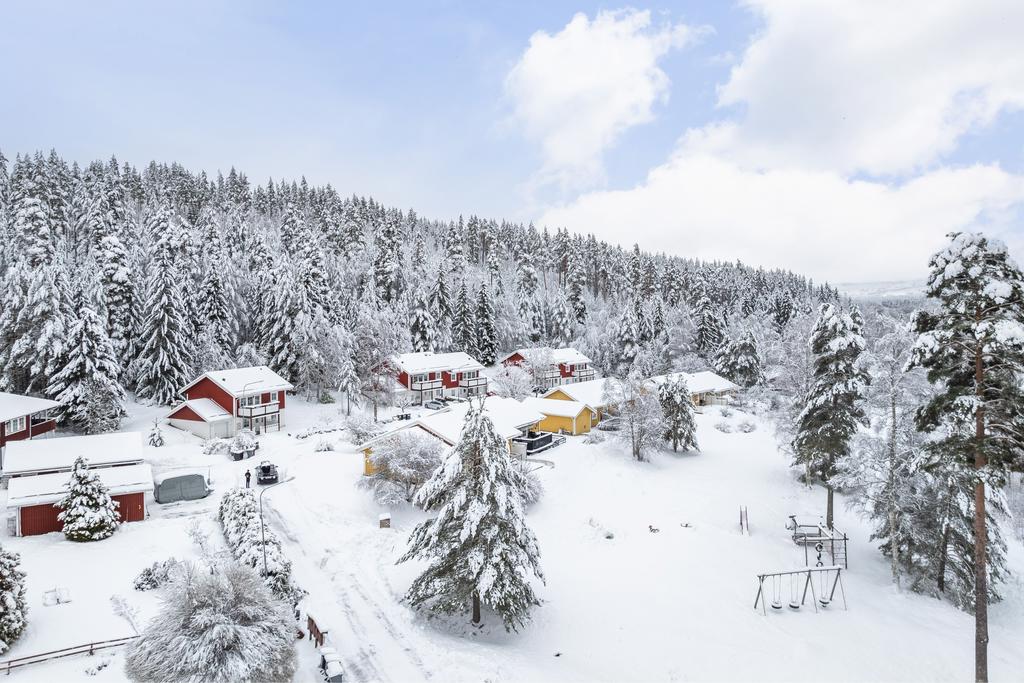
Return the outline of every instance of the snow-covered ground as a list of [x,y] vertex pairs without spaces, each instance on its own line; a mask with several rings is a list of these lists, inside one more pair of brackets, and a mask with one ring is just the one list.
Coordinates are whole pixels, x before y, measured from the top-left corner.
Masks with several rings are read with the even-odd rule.
[[[942,602],[917,595],[896,593],[889,582],[887,562],[868,541],[869,529],[840,505],[837,525],[850,535],[850,571],[843,576],[849,611],[836,603],[816,615],[812,609],[754,612],[757,573],[801,567],[804,552],[790,541],[785,525],[789,514],[815,522],[824,505],[824,491],[799,485],[764,422],[751,434],[719,432],[713,424],[751,418],[737,414],[723,419],[715,408],[697,418],[701,454],[655,454],[651,463],[636,463],[612,441],[590,446],[578,437],[543,455],[554,465],[539,469],[546,493],[528,515],[540,543],[547,583],[538,590],[544,601],[523,633],[507,635],[493,614],[481,630],[469,628],[467,620],[441,621],[410,610],[400,599],[418,567],[395,564],[409,530],[424,514],[410,508],[393,509],[392,529],[378,529],[380,509],[358,485],[363,460],[340,432],[301,440],[288,435],[331,418],[338,408],[309,405],[297,399],[289,402],[286,432],[262,436],[259,458],[274,460],[295,478],[265,495],[268,519],[281,536],[298,582],[310,593],[303,606],[314,614],[342,656],[351,681],[694,680],[969,680],[973,672],[973,618]],[[5,658],[133,633],[129,624],[112,610],[110,595],[124,595],[144,619],[158,606],[155,595],[133,591],[130,581],[145,566],[170,555],[186,560],[196,552],[186,533],[195,518],[219,541],[214,512],[219,494],[237,482],[251,462],[233,463],[225,455],[203,456],[196,438],[165,427],[166,447],[145,449],[157,472],[170,467],[208,465],[217,491],[205,501],[151,507],[152,519],[123,527],[113,538],[95,544],[71,544],[58,534],[4,541],[22,556],[29,583],[30,629]],[[991,679],[1016,680],[1024,667],[1024,551],[1009,533],[1012,577],[1003,602],[991,608]],[[27,669],[14,675],[25,680],[78,680],[102,658],[81,657]],[[319,681],[310,642],[301,640],[299,681]],[[43,608],[41,591],[57,586],[71,588],[72,603]],[[128,427],[145,431],[159,410],[135,407]],[[95,679],[123,679],[119,655]],[[749,508],[751,536],[738,533],[739,506]],[[319,437],[333,441],[335,452],[313,452]]]

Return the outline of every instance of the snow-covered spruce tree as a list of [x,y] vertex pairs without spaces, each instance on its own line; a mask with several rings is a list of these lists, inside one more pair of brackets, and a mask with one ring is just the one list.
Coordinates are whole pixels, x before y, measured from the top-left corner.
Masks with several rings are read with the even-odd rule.
[[834,506],[834,486],[832,481],[838,462],[849,455],[851,439],[866,417],[862,406],[863,390],[867,378],[857,363],[865,345],[862,337],[854,331],[854,325],[849,315],[838,310],[831,303],[820,306],[819,317],[810,337],[809,346],[815,355],[813,384],[804,399],[792,445],[795,455],[795,463],[804,467],[809,479],[816,478],[827,487],[826,525],[832,529]]
[[486,283],[483,283],[478,293],[476,313],[476,342],[477,358],[484,366],[489,366],[495,363],[497,348],[497,333],[495,325],[495,313]]
[[[1021,378],[1024,374],[1024,275],[1010,257],[1004,244],[976,233],[950,233],[950,244],[931,258],[927,295],[940,303],[937,314],[920,313],[914,323],[919,336],[909,366],[926,368],[929,380],[942,387],[932,400],[918,412],[918,428],[940,435],[928,448],[937,460],[961,464],[974,469],[974,525],[973,529],[976,632],[976,680],[988,680],[987,658],[990,555],[986,485],[1001,486],[1009,467],[1021,464],[1024,447],[1024,393],[1021,388]],[[951,422],[961,428],[950,428]]]
[[462,351],[474,357],[477,355],[476,342],[476,323],[474,317],[474,308],[465,281],[462,281],[456,301],[452,329],[452,343],[455,350]]
[[146,315],[142,330],[138,361],[139,373],[136,386],[136,395],[162,405],[170,405],[177,399],[179,390],[191,379],[194,351],[191,324],[186,319],[186,310],[179,282],[182,275],[175,266],[171,244],[162,237],[156,245],[147,286]]
[[6,652],[10,647],[22,634],[27,624],[27,607],[25,599],[25,574],[20,568],[20,555],[6,550],[0,547],[0,654]]
[[721,347],[724,337],[723,323],[710,299],[705,295],[697,303],[694,310],[694,316],[696,325],[694,335],[693,346],[695,351],[704,358],[711,358]]
[[304,354],[308,351],[303,342],[307,339],[307,326],[311,324],[308,312],[308,304],[303,290],[297,283],[291,268],[287,266],[280,266],[275,271],[275,282],[273,294],[273,307],[268,313],[267,321],[268,325],[265,347],[270,367],[293,383],[299,380]]
[[678,451],[680,446],[685,450],[699,450],[696,439],[696,427],[694,419],[694,408],[691,395],[684,378],[680,375],[670,377],[658,387],[658,395],[663,415],[663,438],[672,444],[673,451]]
[[529,619],[529,609],[539,603],[528,578],[529,572],[543,581],[537,542],[525,519],[523,493],[527,485],[523,474],[509,456],[507,444],[497,433],[481,402],[471,406],[457,444],[440,467],[415,495],[415,502],[426,510],[437,512],[437,516],[418,525],[411,534],[406,553],[398,560],[423,559],[430,565],[410,586],[406,597],[414,607],[426,605],[432,610],[449,614],[471,609],[473,624],[482,622],[481,606],[486,605],[499,614],[507,630],[517,630]]
[[148,436],[148,444],[153,447],[162,447],[165,442],[158,420],[154,420],[153,425]]
[[75,429],[91,434],[116,429],[124,412],[121,403],[124,399],[124,391],[118,380],[120,370],[111,341],[107,335],[103,321],[88,303],[81,303],[69,328],[63,367],[50,380],[46,393],[62,404],[63,416]]
[[399,433],[374,445],[370,458],[374,471],[372,475],[363,478],[362,483],[373,492],[375,500],[380,504],[390,506],[412,502],[416,492],[435,472],[443,461],[443,448],[438,440],[417,430],[407,430]]
[[762,382],[764,378],[756,341],[750,330],[744,332],[736,338],[726,343],[716,355],[714,364],[717,370],[724,376],[739,385],[747,388],[752,387]]
[[106,234],[100,240],[94,258],[100,269],[100,282],[102,290],[103,305],[106,315],[105,325],[107,334],[111,341],[119,367],[124,368],[131,360],[128,353],[133,330],[131,328],[131,310],[135,289],[130,259],[124,246],[117,234]]
[[425,352],[434,351],[435,337],[435,322],[430,310],[430,306],[426,295],[421,291],[416,294],[413,303],[413,308],[410,318],[410,328],[413,350],[417,352]]
[[117,510],[119,503],[112,500],[106,488],[95,474],[91,473],[84,458],[78,457],[75,461],[68,486],[69,490],[56,505],[61,510],[57,519],[63,523],[63,532],[69,540],[82,542],[106,539],[113,534],[120,523]]
[[191,567],[179,572],[167,591],[160,612],[152,619],[138,639],[129,645],[125,659],[125,672],[131,680],[143,683],[174,680],[217,681],[290,681],[295,671],[294,642],[296,627],[290,606],[273,595],[255,572],[234,562],[217,563],[210,569]]

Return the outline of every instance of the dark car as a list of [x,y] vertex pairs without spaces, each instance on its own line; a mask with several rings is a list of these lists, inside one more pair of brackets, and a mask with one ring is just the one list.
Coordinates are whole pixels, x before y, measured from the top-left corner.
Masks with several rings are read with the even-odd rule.
[[279,479],[278,469],[277,466],[267,461],[263,461],[256,469],[257,484],[264,485],[277,483]]

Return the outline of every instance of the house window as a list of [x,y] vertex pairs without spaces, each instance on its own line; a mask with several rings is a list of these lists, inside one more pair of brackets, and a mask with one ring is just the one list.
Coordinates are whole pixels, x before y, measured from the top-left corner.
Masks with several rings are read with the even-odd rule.
[[18,432],[24,431],[26,427],[26,416],[22,416],[6,422],[5,425],[5,433],[9,435]]
[[254,395],[250,396],[245,396],[240,399],[240,407],[251,407],[258,406],[262,404],[262,399],[261,395]]
[[467,371],[462,374],[463,379],[476,379],[479,375],[479,371]]
[[267,425],[276,425],[278,421],[278,413],[272,413],[267,416]]
[[420,374],[416,374],[412,375],[412,382],[419,383],[428,381],[428,376],[425,372]]

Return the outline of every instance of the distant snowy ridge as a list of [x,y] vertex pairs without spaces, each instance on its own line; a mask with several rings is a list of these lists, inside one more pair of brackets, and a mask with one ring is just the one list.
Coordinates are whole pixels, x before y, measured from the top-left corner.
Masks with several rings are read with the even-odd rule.
[[834,285],[841,293],[855,299],[919,298],[924,297],[925,283],[923,279],[919,280],[889,281],[853,283],[841,283]]

